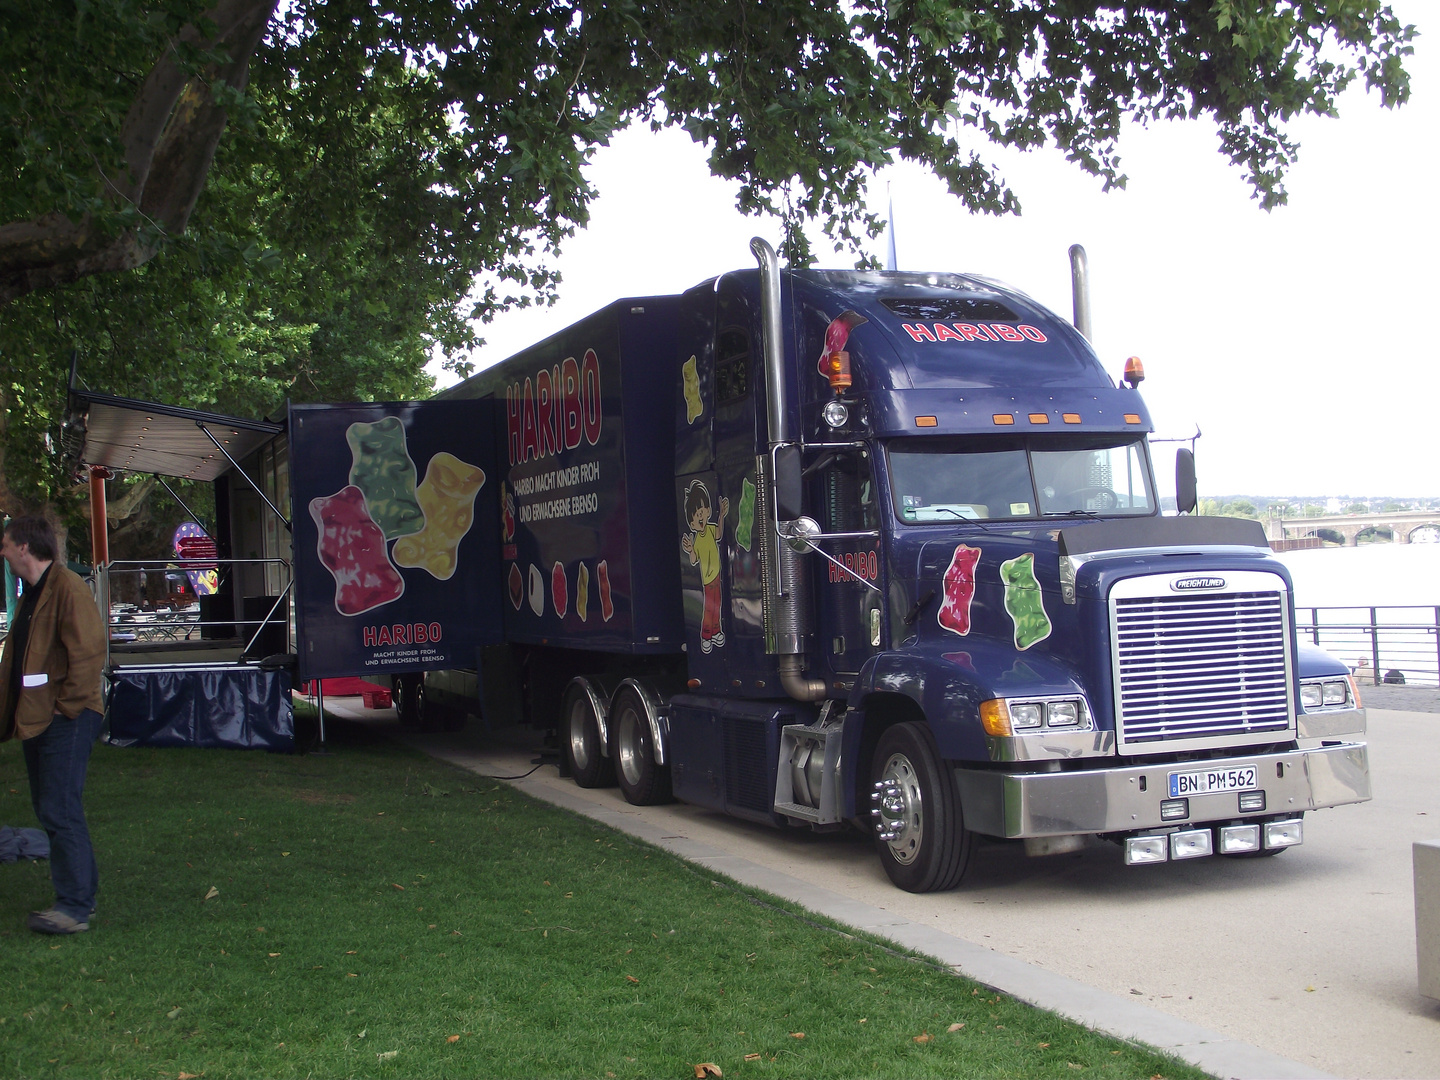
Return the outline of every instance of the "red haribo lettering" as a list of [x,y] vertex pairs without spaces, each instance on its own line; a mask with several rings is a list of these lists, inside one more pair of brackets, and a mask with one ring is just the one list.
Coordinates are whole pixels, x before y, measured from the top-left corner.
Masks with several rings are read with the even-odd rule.
[[944,324],[934,324],[934,330],[937,340],[941,341],[950,340],[965,340],[962,334],[958,333],[950,327]]
[[922,324],[902,324],[903,328],[912,338],[915,342],[927,341],[934,342],[936,339],[929,329]]
[[1028,339],[1034,342],[1043,343],[1047,341],[1046,335],[1034,326],[1021,324],[1017,326],[1017,330]]
[[1021,341],[1025,340],[1025,335],[1021,334],[1014,328],[1005,324],[990,324],[990,328],[1002,338],[1007,341]]
[[580,395],[580,369],[573,357],[568,357],[563,361],[560,371],[563,446],[567,449],[573,449],[579,445],[582,433],[582,415]]
[[593,349],[587,349],[583,358],[580,378],[583,426],[586,440],[592,446],[598,442],[602,425],[602,411],[600,370],[598,358]]

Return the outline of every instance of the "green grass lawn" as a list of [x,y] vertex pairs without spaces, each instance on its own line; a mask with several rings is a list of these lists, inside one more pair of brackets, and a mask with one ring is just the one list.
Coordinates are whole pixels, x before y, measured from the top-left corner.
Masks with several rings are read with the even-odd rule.
[[[576,1076],[686,1078],[709,1061],[729,1077],[1204,1076],[1176,1060],[1094,1033],[886,948],[878,939],[850,936],[612,830],[341,724],[335,727],[330,755],[294,757],[248,752],[96,748],[86,797],[101,870],[99,911],[88,934],[52,939],[25,930],[25,913],[52,901],[46,863],[0,865],[0,1075],[8,1077]],[[33,825],[22,756],[15,742],[0,745],[0,824]]]

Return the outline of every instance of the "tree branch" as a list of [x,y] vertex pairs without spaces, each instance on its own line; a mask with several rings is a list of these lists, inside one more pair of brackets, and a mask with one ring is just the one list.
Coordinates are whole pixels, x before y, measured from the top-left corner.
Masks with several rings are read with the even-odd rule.
[[[203,38],[197,25],[187,25],[154,64],[135,96],[119,132],[129,175],[112,178],[100,174],[112,202],[133,206],[166,236],[182,234],[203,187],[228,116],[215,98],[211,88],[221,84],[240,91],[248,84],[249,63],[278,5],[278,0],[220,0],[204,17],[216,29],[213,37]],[[75,221],[55,211],[32,220],[0,225],[0,307],[35,290],[65,284],[92,274],[134,268],[149,260],[159,248],[156,239],[142,239],[134,227],[110,234],[90,213]],[[199,75],[190,75],[179,61],[178,44],[221,53],[228,59],[210,65]]]

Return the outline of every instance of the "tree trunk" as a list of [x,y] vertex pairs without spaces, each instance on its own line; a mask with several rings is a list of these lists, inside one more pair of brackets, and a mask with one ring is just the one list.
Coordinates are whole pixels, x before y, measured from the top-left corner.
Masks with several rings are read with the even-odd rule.
[[[132,205],[166,237],[182,234],[203,187],[228,115],[215,100],[210,87],[218,83],[242,90],[248,82],[249,62],[278,6],[278,0],[219,0],[206,16],[217,28],[213,38],[203,38],[194,24],[183,29],[179,39],[203,49],[218,49],[229,57],[193,78],[187,77],[170,48],[159,58],[137,92],[120,131],[129,176],[105,182],[110,203],[116,209]],[[158,241],[143,240],[134,228],[110,235],[90,213],[74,221],[59,211],[0,226],[0,306],[38,289],[66,284],[92,274],[131,269],[149,260],[158,251]]]

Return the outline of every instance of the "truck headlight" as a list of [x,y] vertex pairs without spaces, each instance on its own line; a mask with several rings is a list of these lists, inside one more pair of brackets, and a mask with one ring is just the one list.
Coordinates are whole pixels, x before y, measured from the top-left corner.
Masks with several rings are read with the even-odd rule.
[[1044,722],[1043,706],[1039,703],[1019,703],[1010,706],[1010,715],[1013,728],[1017,730],[1038,728],[1042,726]]
[[1301,686],[1301,705],[1307,711],[1356,707],[1350,690],[1350,680],[1344,676],[1304,681]]
[[1083,698],[1023,700],[994,699],[983,702],[980,709],[982,724],[988,735],[995,736],[1008,736],[1032,733],[1047,729],[1068,730],[1088,730],[1093,726],[1088,708]]

